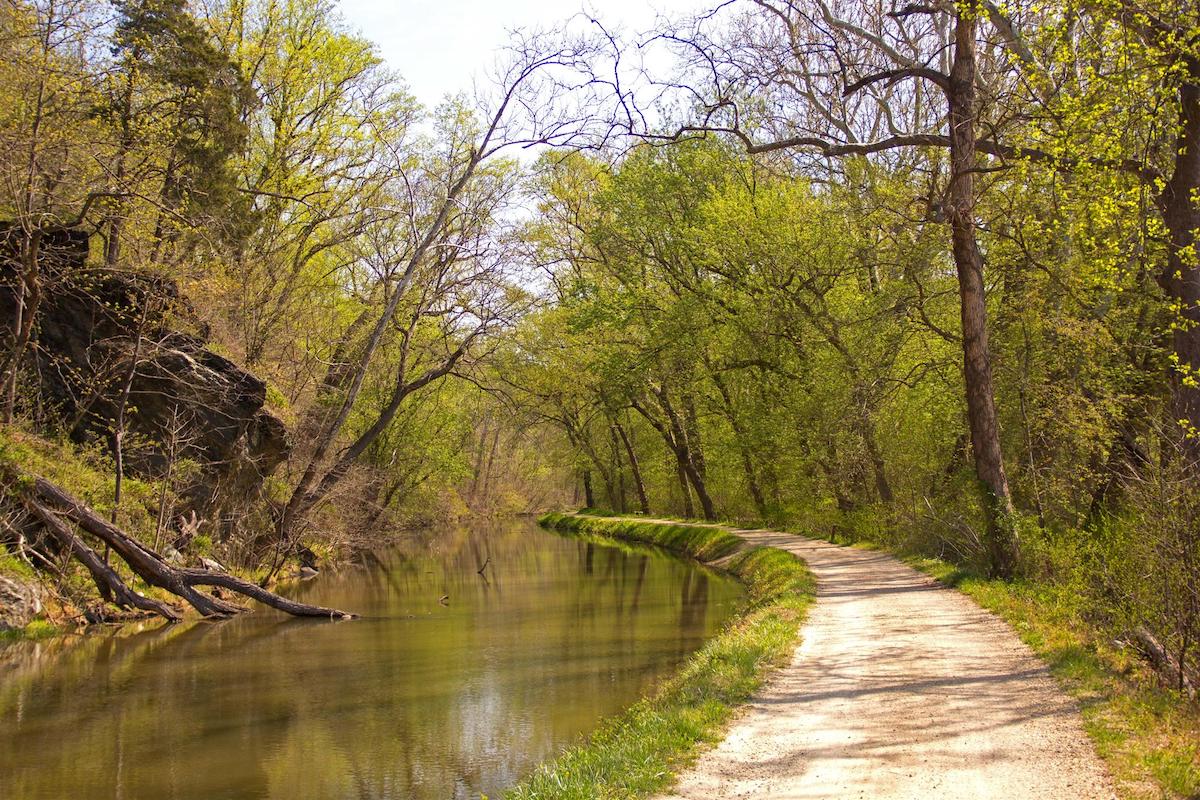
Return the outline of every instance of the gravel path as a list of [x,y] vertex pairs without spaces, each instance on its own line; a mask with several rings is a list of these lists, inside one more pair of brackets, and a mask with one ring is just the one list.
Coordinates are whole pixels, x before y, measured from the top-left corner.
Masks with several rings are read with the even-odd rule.
[[886,555],[778,533],[735,530],[751,544],[776,546],[803,557],[818,580],[817,600],[802,631],[803,640],[790,664],[775,674],[732,725],[725,739],[682,775],[669,799],[712,800],[719,798],[920,798],[993,798],[1011,800],[1114,798],[1109,778],[1083,730],[1078,710],[1058,687],[1044,666],[1004,622],[977,606],[973,601]]

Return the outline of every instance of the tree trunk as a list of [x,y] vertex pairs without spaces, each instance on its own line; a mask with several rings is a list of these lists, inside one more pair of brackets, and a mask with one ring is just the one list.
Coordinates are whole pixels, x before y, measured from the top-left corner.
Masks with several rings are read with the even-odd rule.
[[[694,424],[695,414],[688,415],[685,407],[685,419],[681,420],[671,403],[664,387],[656,392],[669,421],[671,438],[675,443],[675,451],[680,466],[696,493],[705,520],[714,522],[716,518],[715,509],[706,487],[705,466],[699,439],[698,429],[693,429],[691,438],[688,434],[686,419],[689,415]],[[685,404],[689,403],[685,397]]]
[[734,434],[748,488],[760,519],[766,521],[769,515],[767,505],[757,478],[750,449],[746,440],[747,436],[734,407],[731,394],[719,373],[710,367],[711,377],[721,397],[726,417]]
[[689,482],[694,489],[702,507],[705,519],[711,521],[716,519],[715,509],[706,489],[704,478],[698,471],[693,461],[679,417],[670,403],[666,390],[661,388],[653,391],[668,419],[667,424],[656,418],[639,402],[633,402],[632,407],[642,415],[660,434],[676,458],[678,475],[683,489],[686,516],[693,517],[695,512],[687,486]]
[[683,398],[684,413],[683,420],[683,429],[690,457],[696,472],[702,480],[707,481],[707,469],[694,398],[690,393],[684,393]]
[[610,433],[611,471],[614,477],[617,492],[614,505],[614,510],[623,514],[627,512],[625,473],[619,438],[615,428],[616,424],[614,419],[610,424]]
[[482,477],[485,454],[491,421],[491,413],[484,414],[482,429],[479,433],[473,461],[473,476],[469,491],[470,503],[473,507],[477,506],[480,484]]
[[218,586],[254,599],[292,615],[332,618],[349,618],[353,615],[338,610],[299,603],[275,594],[249,582],[223,572],[171,567],[161,556],[100,517],[91,509],[55,485],[37,476],[30,484],[19,476],[14,480],[6,475],[6,483],[30,487],[20,492],[25,496],[25,504],[35,516],[44,522],[55,537],[69,546],[73,554],[85,564],[99,585],[106,582],[117,599],[174,620],[180,618],[177,611],[125,589],[118,576],[116,581],[93,551],[70,538],[78,539],[56,518],[60,513],[106,544],[147,584],[161,588],[183,599],[204,616],[228,616],[247,610],[197,590],[196,586]]
[[676,474],[682,495],[683,505],[683,516],[687,519],[691,519],[695,517],[695,509],[692,497],[691,488],[682,461],[678,456],[678,452],[672,451],[672,455],[675,459],[676,465]]
[[88,569],[102,599],[123,608],[135,608],[153,612],[169,620],[176,621],[183,619],[176,608],[145,596],[129,587],[112,567],[83,541],[51,511],[39,503],[29,502],[27,506],[49,534],[66,550]]
[[700,502],[703,514],[705,520],[711,522],[716,520],[715,507],[707,491],[706,482],[690,459],[688,459],[686,452],[679,454],[680,463],[686,475],[691,482],[696,492],[697,497]]
[[1170,299],[1176,302],[1181,319],[1172,327],[1172,352],[1178,359],[1171,374],[1172,416],[1183,428],[1183,451],[1191,467],[1200,466],[1200,382],[1200,299],[1200,261],[1195,250],[1200,219],[1200,204],[1196,201],[1200,188],[1200,59],[1185,57],[1186,76],[1178,91],[1179,107],[1178,132],[1173,173],[1157,199],[1168,234],[1167,266],[1159,278],[1159,284]]
[[628,435],[621,423],[616,423],[615,427],[626,451],[635,485],[642,515],[650,515],[650,510],[647,495],[638,460]]
[[860,432],[871,464],[877,492],[881,502],[889,505],[893,503],[894,497],[889,483],[886,476],[885,463],[874,430],[874,424],[870,414],[864,410],[859,420]]
[[585,503],[585,507],[590,509],[595,507],[595,501],[591,475],[591,471],[586,468],[582,470],[582,480],[584,489]]
[[951,173],[947,199],[947,213],[952,232],[952,248],[959,281],[964,358],[964,372],[968,417],[977,475],[983,496],[987,527],[986,538],[990,572],[997,577],[1010,577],[1015,569],[1018,551],[1011,496],[1004,468],[991,371],[982,255],[976,238],[974,214],[975,205],[973,176],[976,164],[975,16],[962,12],[956,19],[954,56],[947,93],[949,105]]
[[[453,212],[458,208],[458,198],[467,187],[483,159],[483,150],[473,149],[472,154],[462,173],[441,200],[436,214],[409,255],[388,299],[365,340],[357,361],[346,382],[346,393],[337,412],[316,438],[316,445],[303,473],[278,518],[276,528],[277,538],[281,541],[289,540],[294,524],[305,515],[322,496],[323,486],[317,486],[317,482],[334,484],[341,478],[340,467],[349,467],[344,458],[321,479],[319,474],[323,463],[349,418],[374,358],[387,330],[391,326],[401,299],[406,295],[415,277],[416,270],[444,232]],[[382,417],[351,449],[368,439],[373,442]],[[481,141],[484,147],[495,132],[499,119],[495,118]],[[451,362],[446,372],[454,366]]]
[[[305,473],[281,515],[278,524],[279,541],[286,541],[290,536],[290,527],[295,520],[304,516],[332,492],[354,463],[387,428],[393,420],[406,397],[449,374],[465,354],[478,330],[466,337],[463,342],[436,367],[431,367],[418,378],[406,383],[404,360],[400,364],[393,393],[387,406],[382,409],[370,427],[339,453],[334,463],[317,480],[320,464],[319,458],[323,459],[333,442],[332,437],[321,443],[310,461]],[[336,426],[339,430],[345,418]],[[361,382],[363,375],[356,377]],[[274,575],[273,569],[267,578]]]
[[492,497],[492,481],[494,465],[500,437],[501,429],[498,424],[493,432],[487,461],[483,477],[482,486],[484,505],[489,507]]

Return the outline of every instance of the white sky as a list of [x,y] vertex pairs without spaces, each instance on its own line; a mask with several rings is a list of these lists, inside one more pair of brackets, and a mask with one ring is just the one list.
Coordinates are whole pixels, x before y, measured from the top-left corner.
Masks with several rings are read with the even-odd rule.
[[[550,28],[583,9],[585,0],[550,2],[546,0],[341,0],[340,9],[347,22],[376,44],[389,65],[401,75],[419,101],[428,107],[435,105],[445,94],[471,89],[472,80],[495,61],[496,51],[507,42],[509,29],[534,26]],[[609,28],[621,28],[632,33],[651,27],[658,12],[671,16],[683,15],[709,6],[713,0],[591,0],[589,7]]]

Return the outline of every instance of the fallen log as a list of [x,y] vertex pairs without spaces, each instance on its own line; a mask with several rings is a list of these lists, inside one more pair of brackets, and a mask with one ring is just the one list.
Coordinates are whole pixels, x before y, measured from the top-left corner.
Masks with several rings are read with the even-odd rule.
[[173,567],[163,557],[99,516],[91,508],[45,478],[36,477],[30,482],[24,482],[27,506],[92,574],[103,595],[107,592],[121,602],[151,611],[174,621],[180,618],[178,610],[134,592],[56,516],[61,514],[104,543],[126,563],[147,584],[161,588],[184,600],[205,617],[227,617],[245,611],[245,607],[224,601],[196,588],[200,586],[217,586],[253,599],[291,615],[348,620],[356,615],[336,609],[310,605],[287,599],[254,584],[223,572]]
[[1176,683],[1176,688],[1187,693],[1190,697],[1196,698],[1199,681],[1195,674],[1171,654],[1165,646],[1144,626],[1139,625],[1130,632],[1138,647],[1164,676]]
[[181,621],[182,617],[177,609],[163,602],[144,596],[127,585],[113,569],[102,560],[100,556],[85,543],[53,513],[40,504],[30,501],[25,505],[53,538],[89,571],[102,598],[122,608],[136,608],[156,613],[171,621]]

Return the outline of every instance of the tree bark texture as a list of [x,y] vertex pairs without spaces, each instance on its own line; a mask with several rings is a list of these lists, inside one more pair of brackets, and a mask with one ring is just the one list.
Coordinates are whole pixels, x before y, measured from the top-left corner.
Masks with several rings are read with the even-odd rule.
[[1178,89],[1179,113],[1174,169],[1158,199],[1168,237],[1167,264],[1159,279],[1160,287],[1178,307],[1179,318],[1172,332],[1172,349],[1177,361],[1171,374],[1172,416],[1183,428],[1184,454],[1193,467],[1200,465],[1200,374],[1200,258],[1195,250],[1200,222],[1200,204],[1196,201],[1200,188],[1200,59],[1185,58],[1186,78]]
[[1018,544],[1013,519],[1013,505],[1003,461],[991,370],[983,264],[975,229],[974,173],[977,167],[975,125],[976,104],[975,17],[969,13],[960,13],[956,19],[954,57],[947,91],[951,146],[951,175],[947,198],[947,214],[952,232],[952,249],[959,281],[967,411],[977,476],[982,490],[987,526],[986,542],[990,571],[998,577],[1010,577],[1016,566]]

